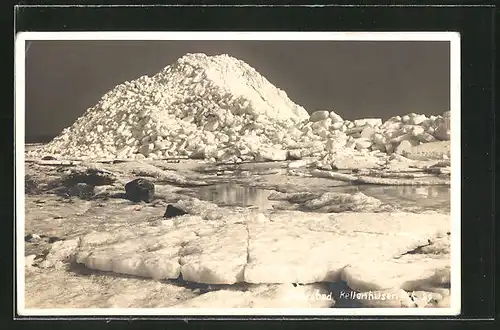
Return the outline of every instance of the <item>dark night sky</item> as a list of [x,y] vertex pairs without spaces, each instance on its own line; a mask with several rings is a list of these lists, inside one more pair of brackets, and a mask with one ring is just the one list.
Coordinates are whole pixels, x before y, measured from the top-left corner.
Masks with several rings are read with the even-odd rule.
[[430,114],[439,114],[449,109],[450,69],[449,42],[339,41],[80,41],[28,41],[26,57],[26,138],[28,142],[59,134],[63,128],[70,125],[90,107],[97,103],[101,96],[115,86],[127,80],[132,80],[146,74],[154,74],[186,53],[202,52],[211,55],[226,53],[247,62],[277,87],[284,90],[293,101],[303,106],[310,112],[322,109],[334,110],[347,120],[368,117],[387,117],[412,112]]

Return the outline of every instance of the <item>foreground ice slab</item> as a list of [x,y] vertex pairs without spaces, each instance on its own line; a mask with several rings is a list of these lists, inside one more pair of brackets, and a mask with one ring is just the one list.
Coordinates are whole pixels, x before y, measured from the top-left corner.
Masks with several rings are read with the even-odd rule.
[[400,269],[392,266],[400,257],[441,237],[449,230],[449,215],[433,213],[416,214],[408,213],[374,213],[326,214],[295,212],[276,212],[266,214],[248,211],[241,213],[225,210],[225,217],[219,218],[189,215],[116,229],[112,231],[91,233],[83,237],[76,252],[76,261],[92,269],[159,279],[174,279],[182,275],[184,280],[208,284],[259,283],[309,283],[338,281],[343,277],[351,282],[376,289],[404,285],[412,281],[425,280],[437,268],[446,267],[446,261],[432,262],[417,259],[412,267],[418,268],[420,272],[405,272],[405,280],[390,280],[399,276]]

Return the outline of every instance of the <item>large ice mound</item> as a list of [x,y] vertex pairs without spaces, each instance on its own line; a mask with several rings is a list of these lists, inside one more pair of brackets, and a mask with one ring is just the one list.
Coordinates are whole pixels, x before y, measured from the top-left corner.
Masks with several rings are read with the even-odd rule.
[[439,116],[427,116],[414,113],[393,117],[384,122],[379,118],[367,118],[351,121],[345,120],[333,111],[319,110],[309,115],[306,110],[289,99],[286,93],[276,87],[245,62],[227,55],[208,56],[200,53],[185,55],[152,77],[145,76],[118,86],[103,96],[99,102],[46,146],[28,153],[28,157],[38,158],[47,155],[68,159],[98,158],[141,159],[161,159],[180,156],[226,162],[256,161],[296,159],[310,156],[319,157],[322,164],[329,164],[340,155],[346,156],[368,152],[388,154],[395,153],[405,155],[421,144],[429,144],[450,140],[450,110]]
[[116,87],[102,97],[100,101],[39,152],[59,155],[63,157],[80,157],[103,158],[109,157],[128,158],[142,157],[157,158],[173,156],[194,156],[221,159],[231,146],[237,146],[242,154],[260,142],[267,144],[276,139],[274,135],[279,131],[309,117],[307,111],[290,100],[284,91],[277,88],[246,63],[227,55],[209,56],[202,54],[187,54],[152,77],[144,76]]

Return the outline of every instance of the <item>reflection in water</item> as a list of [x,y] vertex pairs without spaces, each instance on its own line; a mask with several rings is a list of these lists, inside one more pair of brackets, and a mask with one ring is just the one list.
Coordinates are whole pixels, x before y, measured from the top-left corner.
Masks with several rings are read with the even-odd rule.
[[[446,212],[450,212],[450,188],[447,186],[392,186],[362,185],[360,186],[353,186],[331,187],[329,191],[348,193],[362,192],[366,195],[379,199],[384,203],[392,205],[402,210],[411,210],[415,211],[432,210]],[[260,209],[272,209],[272,206],[281,202],[268,200],[268,196],[275,191],[272,190],[262,189],[229,183],[201,187],[196,192],[197,198],[213,202],[219,205],[230,206],[244,206],[242,207],[254,206]]]
[[333,188],[334,191],[352,193],[361,192],[367,195],[378,199],[385,203],[393,205],[399,208],[408,208],[426,210],[430,210],[450,212],[450,186],[390,186],[368,185],[361,185],[359,186],[354,186]]
[[426,210],[432,210],[450,212],[450,186],[370,186],[359,189],[366,194],[379,199],[383,202],[393,204],[400,207],[417,207]]
[[205,200],[213,202],[219,205],[234,206],[255,206],[261,209],[269,209],[277,202],[268,200],[268,196],[275,191],[244,186],[236,184],[217,184],[215,185],[200,187],[198,194],[199,198]]

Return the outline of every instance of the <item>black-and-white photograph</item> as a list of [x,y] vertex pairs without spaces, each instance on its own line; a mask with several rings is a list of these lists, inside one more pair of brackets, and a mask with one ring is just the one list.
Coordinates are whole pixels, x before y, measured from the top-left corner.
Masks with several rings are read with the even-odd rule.
[[17,183],[17,253],[18,307],[22,315],[130,315],[137,314],[186,315],[240,314],[319,315],[457,315],[460,311],[460,80],[459,37],[457,33],[207,32],[114,32],[20,33],[16,43],[16,123]]

